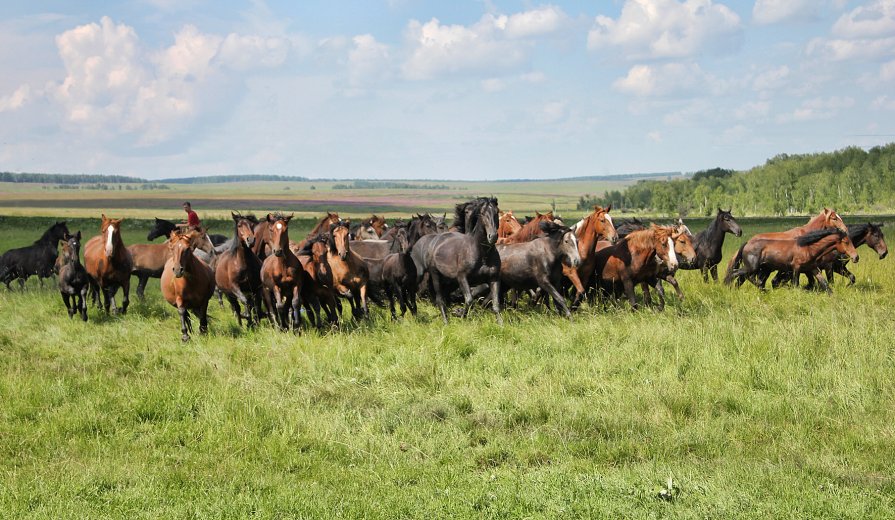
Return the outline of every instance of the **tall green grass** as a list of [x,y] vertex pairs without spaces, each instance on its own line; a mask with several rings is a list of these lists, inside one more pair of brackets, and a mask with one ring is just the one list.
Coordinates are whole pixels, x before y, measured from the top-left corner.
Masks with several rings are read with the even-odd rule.
[[[164,518],[469,517],[891,518],[895,513],[895,399],[892,303],[895,295],[895,266],[862,247],[855,288],[837,282],[832,296],[790,289],[761,293],[749,286],[736,290],[703,282],[697,272],[679,273],[687,299],[681,303],[671,296],[666,311],[583,308],[570,322],[542,309],[507,310],[502,328],[485,309],[443,327],[431,306],[423,304],[421,316],[394,323],[377,307],[370,321],[325,334],[309,331],[298,337],[264,327],[250,333],[238,329],[230,312],[213,305],[210,335],[181,344],[177,317],[151,282],[145,303],[134,302],[127,317],[104,317],[91,307],[89,323],[67,319],[59,294],[32,281],[24,293],[0,291],[0,514],[5,518]],[[1,249],[33,240],[32,234],[0,226]],[[744,241],[752,233],[790,224],[769,221],[746,224]],[[127,227],[126,242],[146,234]],[[726,259],[740,239],[728,237]]]

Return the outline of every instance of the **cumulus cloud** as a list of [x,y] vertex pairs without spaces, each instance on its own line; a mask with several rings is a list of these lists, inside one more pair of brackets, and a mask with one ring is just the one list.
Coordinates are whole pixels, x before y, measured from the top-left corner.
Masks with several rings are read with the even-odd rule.
[[753,20],[759,24],[770,24],[793,20],[814,18],[817,14],[819,5],[823,2],[820,0],[756,0],[753,9]]
[[840,16],[832,27],[833,38],[816,38],[811,40],[806,47],[807,54],[833,61],[843,61],[857,59],[877,59],[895,55],[895,0],[877,0],[866,5],[858,7]]
[[807,100],[799,107],[792,112],[787,114],[783,114],[777,118],[777,121],[782,123],[793,122],[800,122],[827,119],[834,117],[842,110],[850,108],[854,106],[855,100],[848,96],[832,96],[827,98],[819,97]]
[[534,45],[534,39],[555,34],[569,23],[569,17],[556,6],[546,6],[508,16],[504,15],[487,14],[471,26],[442,24],[436,17],[425,23],[414,20],[409,21],[406,32],[406,39],[410,47],[409,55],[402,67],[404,77],[411,80],[423,80],[451,74],[473,73],[487,71],[493,75],[494,71],[512,71],[527,63]]
[[18,109],[25,105],[30,100],[31,94],[31,88],[27,85],[21,85],[11,94],[6,96],[0,97],[0,113],[7,111],[13,111]]
[[378,42],[371,34],[357,35],[352,40],[353,45],[348,55],[348,68],[349,82],[354,88],[375,83],[388,79],[391,75],[391,52],[388,45]]
[[716,53],[726,52],[739,44],[742,26],[739,16],[726,6],[714,3],[710,0],[687,0],[680,2],[673,0],[627,0],[618,19],[599,15],[588,35],[587,43],[589,50],[598,50],[610,47],[621,48],[628,59],[661,58],[678,58],[696,55],[707,49]]
[[756,76],[752,82],[753,89],[757,91],[762,91],[778,89],[786,84],[791,72],[789,66],[783,65],[782,66],[761,72]]
[[715,79],[705,73],[698,64],[692,62],[686,63],[679,63],[675,62],[659,65],[636,65],[630,68],[626,76],[618,79],[613,83],[613,87],[619,92],[640,97],[682,95],[711,92],[716,91],[719,86]]

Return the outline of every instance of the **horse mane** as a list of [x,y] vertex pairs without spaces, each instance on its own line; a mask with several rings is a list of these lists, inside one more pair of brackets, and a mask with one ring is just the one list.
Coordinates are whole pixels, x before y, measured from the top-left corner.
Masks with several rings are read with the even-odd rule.
[[864,223],[849,225],[847,226],[848,230],[848,234],[851,241],[856,242],[866,234],[868,230],[875,231],[879,231],[879,226],[875,226],[874,224],[867,222],[869,223]]
[[[456,227],[458,232],[462,233],[466,233],[467,229],[472,230],[478,223],[478,214],[482,207],[488,204],[492,204],[497,207],[497,199],[492,197],[478,197],[478,198],[462,203],[456,205],[455,207],[453,227]],[[471,208],[473,210],[469,223],[466,219],[466,211]]]
[[66,222],[56,222],[45,231],[41,236],[41,237],[34,242],[35,245],[52,242],[51,236],[52,232],[61,226],[64,227],[66,226]]
[[847,235],[838,228],[824,228],[819,230],[811,231],[796,238],[796,243],[800,246],[807,246],[815,243],[827,236],[833,235],[837,235],[842,238]]
[[634,218],[621,220],[616,227],[616,231],[619,237],[623,238],[636,231],[644,230],[647,228],[642,221],[635,217]]

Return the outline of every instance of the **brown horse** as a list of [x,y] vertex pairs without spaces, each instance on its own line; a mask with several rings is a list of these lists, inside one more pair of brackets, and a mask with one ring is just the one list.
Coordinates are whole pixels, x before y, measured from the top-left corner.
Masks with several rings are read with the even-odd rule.
[[267,257],[262,264],[261,273],[261,280],[264,288],[263,293],[268,309],[273,312],[281,329],[286,330],[291,325],[293,332],[300,332],[301,285],[304,271],[300,262],[289,246],[288,227],[292,215],[286,216],[278,214],[272,216],[273,223],[270,227],[270,231],[272,246],[272,255]]
[[[865,244],[871,248],[877,253],[880,260],[884,259],[887,255],[888,251],[882,230],[883,223],[869,223],[849,225],[849,237],[855,248]],[[834,272],[849,278],[849,285],[853,285],[856,280],[854,275],[847,268],[848,258],[830,251],[819,260],[819,267],[825,270],[828,283],[833,284]]]
[[672,229],[668,227],[653,226],[649,229],[634,231],[617,243],[596,251],[596,268],[595,273],[596,281],[601,291],[614,297],[619,294],[620,284],[633,309],[637,308],[634,288],[636,284],[648,281],[655,277],[660,265],[664,264],[667,268],[673,270],[677,268],[678,264],[672,238]]
[[352,315],[356,318],[369,316],[366,299],[369,276],[368,268],[362,257],[351,250],[349,244],[350,223],[345,221],[330,225],[329,242],[329,250],[327,259],[332,271],[333,285],[337,293],[348,299],[352,309]]
[[342,221],[337,212],[327,212],[327,214],[321,218],[308,234],[307,236],[309,237],[323,233],[328,233],[332,225],[337,224]]
[[[671,270],[665,265],[660,262],[655,278],[648,282],[644,282],[642,286],[644,293],[644,299],[648,306],[651,304],[651,300],[649,286],[653,286],[657,291],[659,299],[659,310],[664,309],[665,302],[664,288],[661,281],[666,281],[671,284],[674,288],[680,301],[684,301],[684,295],[675,276],[675,270]],[[677,225],[671,227],[672,234],[671,236],[674,247],[674,251],[679,261],[678,266],[695,261],[698,255],[692,243],[692,236],[689,232],[689,229],[679,220]]]
[[[129,304],[129,286],[133,263],[131,256],[124,244],[121,237],[121,224],[124,219],[109,219],[103,213],[100,229],[100,235],[92,237],[85,245],[85,267],[92,280],[91,284],[93,291],[102,290],[103,304],[104,311],[108,314],[111,306],[117,313],[117,306],[113,297],[120,286],[123,295],[121,313],[125,315]],[[97,296],[94,292],[94,301]]]
[[522,226],[513,214],[513,210],[508,210],[501,213],[498,223],[498,240],[507,238],[520,230]]
[[565,265],[563,267],[563,273],[577,292],[572,304],[572,309],[578,308],[585,293],[585,284],[592,279],[596,265],[595,255],[597,243],[602,240],[614,243],[618,240],[618,235],[610,214],[611,204],[605,209],[598,205],[593,207],[593,212],[577,223],[572,227],[578,241],[579,257],[579,266],[575,268]]
[[830,293],[829,287],[818,266],[818,260],[831,251],[848,255],[853,262],[858,263],[859,257],[847,233],[835,228],[824,228],[803,234],[793,238],[767,238],[751,239],[739,249],[731,264],[737,261],[743,266],[736,270],[729,268],[724,282],[729,285],[735,277],[739,287],[746,278],[763,291],[766,281],[772,272],[778,270],[791,271],[796,285],[802,272],[814,277],[823,289]]
[[372,216],[351,227],[352,240],[371,240],[381,239],[389,227],[384,217],[373,214]]
[[260,322],[261,313],[262,287],[260,275],[261,267],[261,262],[253,251],[255,236],[252,222],[248,219],[239,214],[230,212],[235,225],[234,236],[231,240],[229,248],[218,256],[215,271],[215,284],[222,294],[226,296],[241,328],[243,319],[240,304],[245,308],[247,324],[251,326]]
[[[170,249],[166,243],[159,244],[133,244],[127,248],[132,257],[133,267],[132,274],[138,278],[138,283],[136,291],[139,300],[143,300],[146,286],[150,278],[160,278],[170,253]],[[201,228],[188,232],[193,250],[201,250],[210,257],[214,259],[214,246],[205,230]],[[177,227],[168,236],[172,236]]]
[[[780,232],[771,232],[754,235],[749,241],[755,240],[774,239],[792,239],[810,232],[822,229],[828,229],[835,228],[845,233],[848,233],[848,228],[836,211],[826,208],[817,215],[808,221],[805,225],[793,228],[789,230]],[[731,272],[740,268],[740,255],[735,255],[728,264],[728,270],[725,276],[724,284],[730,284],[729,276]],[[786,270],[777,274],[782,278],[785,276]],[[746,280],[740,279],[739,284],[742,284]],[[797,277],[795,282],[798,283]]]
[[540,222],[554,222],[554,216],[552,211],[548,211],[545,215],[537,212],[535,216],[529,220],[517,231],[511,235],[503,239],[498,239],[496,244],[514,244],[527,242],[544,234],[540,226]]
[[215,288],[215,278],[211,268],[193,254],[193,240],[188,233],[184,234],[174,231],[167,242],[170,253],[161,277],[161,291],[165,300],[177,309],[181,322],[182,341],[189,341],[191,329],[190,310],[200,318],[200,334],[207,334],[208,324],[207,306]]

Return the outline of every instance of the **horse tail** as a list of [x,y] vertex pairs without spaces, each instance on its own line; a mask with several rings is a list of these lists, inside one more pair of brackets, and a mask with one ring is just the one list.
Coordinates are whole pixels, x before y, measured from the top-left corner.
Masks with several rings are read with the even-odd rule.
[[739,269],[742,263],[742,256],[745,244],[740,247],[735,255],[731,259],[728,264],[727,270],[725,275],[724,282],[725,285],[730,285],[733,280],[733,274],[735,270]]

